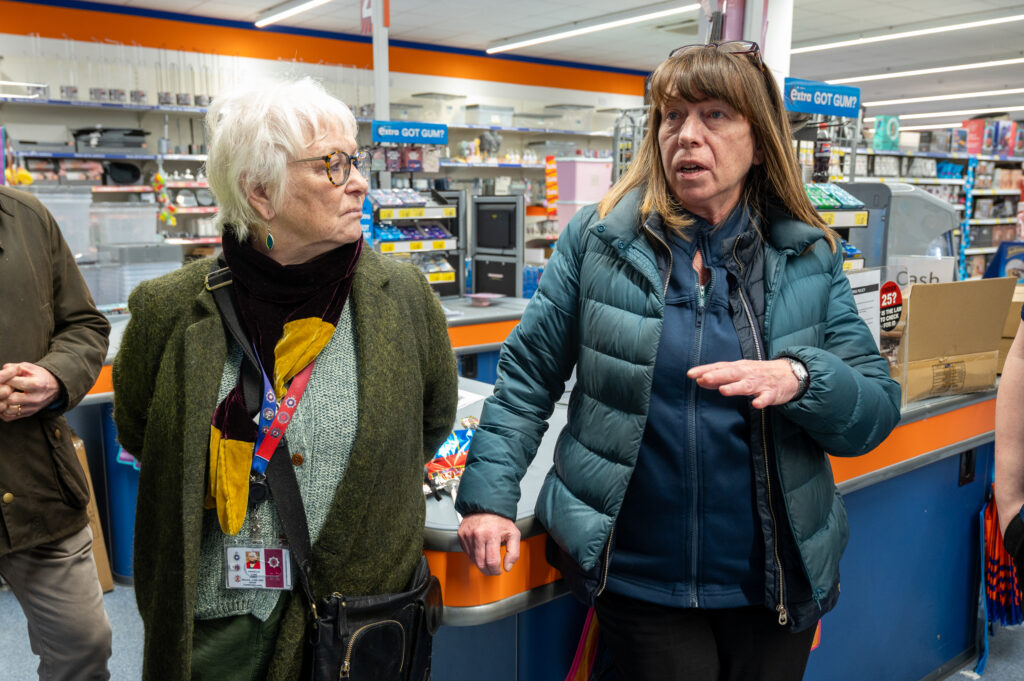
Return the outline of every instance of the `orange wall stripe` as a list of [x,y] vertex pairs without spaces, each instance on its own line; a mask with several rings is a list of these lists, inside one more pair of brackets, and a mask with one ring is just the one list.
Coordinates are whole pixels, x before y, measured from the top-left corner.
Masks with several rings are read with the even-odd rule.
[[135,42],[145,47],[267,59],[296,59],[316,63],[322,60],[332,63],[352,65],[361,68],[372,68],[372,45],[368,43],[274,33],[155,18],[31,4],[2,0],[0,4],[0,32],[16,34],[39,33],[42,38],[68,38],[87,42],[107,39],[128,44]]
[[461,326],[452,326],[447,329],[453,348],[459,348],[492,343],[503,343],[520,320],[510,320],[501,322],[493,322]]
[[[266,59],[295,59],[315,64],[321,62],[372,69],[372,47],[370,43],[319,37],[294,35],[160,18],[118,14],[110,12],[32,4],[7,0],[0,0],[0,32],[24,35],[36,33],[45,38],[69,38],[82,41],[111,40],[127,44],[137,43],[147,47]],[[611,72],[396,46],[392,44],[389,51],[390,69],[395,72],[474,79],[528,85],[643,96],[643,76]]]
[[93,387],[89,390],[88,394],[93,395],[113,392],[112,373],[112,365],[104,365],[101,369],[100,373]]
[[[425,551],[431,571],[440,581],[445,605],[453,607],[469,607],[495,602],[555,581],[561,577],[560,573],[548,564],[545,557],[546,534],[541,534],[522,541],[520,558],[509,572],[496,576],[484,576],[463,552]],[[502,558],[505,551],[502,547]]]
[[878,448],[860,457],[830,457],[835,482],[842,482],[962,441],[993,430],[995,413],[995,398],[897,427]]

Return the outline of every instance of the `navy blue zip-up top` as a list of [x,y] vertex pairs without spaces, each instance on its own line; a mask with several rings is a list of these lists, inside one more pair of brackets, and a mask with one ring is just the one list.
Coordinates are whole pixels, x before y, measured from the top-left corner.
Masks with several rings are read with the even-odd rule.
[[[747,211],[738,206],[717,229],[696,216],[690,242],[675,236],[666,236],[673,258],[665,301],[664,324],[657,351],[648,417],[635,469],[629,483],[617,524],[607,589],[630,597],[676,607],[725,608],[761,604],[764,599],[764,550],[755,509],[749,438],[749,405],[747,397],[724,397],[716,390],[703,389],[685,375],[690,367],[708,363],[743,359],[740,344],[730,313],[725,243],[751,225]],[[698,247],[711,276],[703,291],[692,263]]]

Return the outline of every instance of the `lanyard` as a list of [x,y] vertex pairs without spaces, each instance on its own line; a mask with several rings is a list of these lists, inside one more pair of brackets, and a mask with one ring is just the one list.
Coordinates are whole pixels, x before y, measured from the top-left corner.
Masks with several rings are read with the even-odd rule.
[[281,439],[282,439],[307,385],[315,363],[315,359],[295,376],[279,408],[275,393],[266,373],[261,364],[260,368],[264,383],[263,403],[259,417],[259,424],[251,470],[257,474],[263,475]]

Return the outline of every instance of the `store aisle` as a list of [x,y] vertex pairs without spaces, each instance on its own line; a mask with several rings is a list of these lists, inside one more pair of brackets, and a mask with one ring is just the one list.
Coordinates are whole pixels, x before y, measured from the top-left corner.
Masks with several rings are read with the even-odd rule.
[[[110,663],[111,681],[136,681],[140,678],[143,641],[142,623],[137,611],[134,590],[130,587],[116,585],[113,591],[104,595],[104,604],[111,622],[113,634],[113,653]],[[0,681],[31,681],[37,678],[38,659],[31,651],[28,640],[25,618],[17,601],[12,592],[5,590],[0,592]]]

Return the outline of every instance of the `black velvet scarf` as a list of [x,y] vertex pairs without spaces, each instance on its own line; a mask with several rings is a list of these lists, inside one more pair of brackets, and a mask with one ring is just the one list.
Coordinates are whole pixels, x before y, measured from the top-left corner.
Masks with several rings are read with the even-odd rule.
[[[362,248],[362,240],[336,248],[305,263],[284,267],[246,242],[238,242],[232,230],[226,230],[223,240],[224,257],[232,273],[232,290],[242,323],[272,384],[280,403],[288,382],[317,356],[331,339],[352,286],[352,276]],[[210,459],[210,486],[207,507],[217,506],[222,530],[229,534],[237,534],[243,523],[248,494],[248,479],[257,429],[245,406],[240,373],[238,382],[215,409],[211,426]]]

